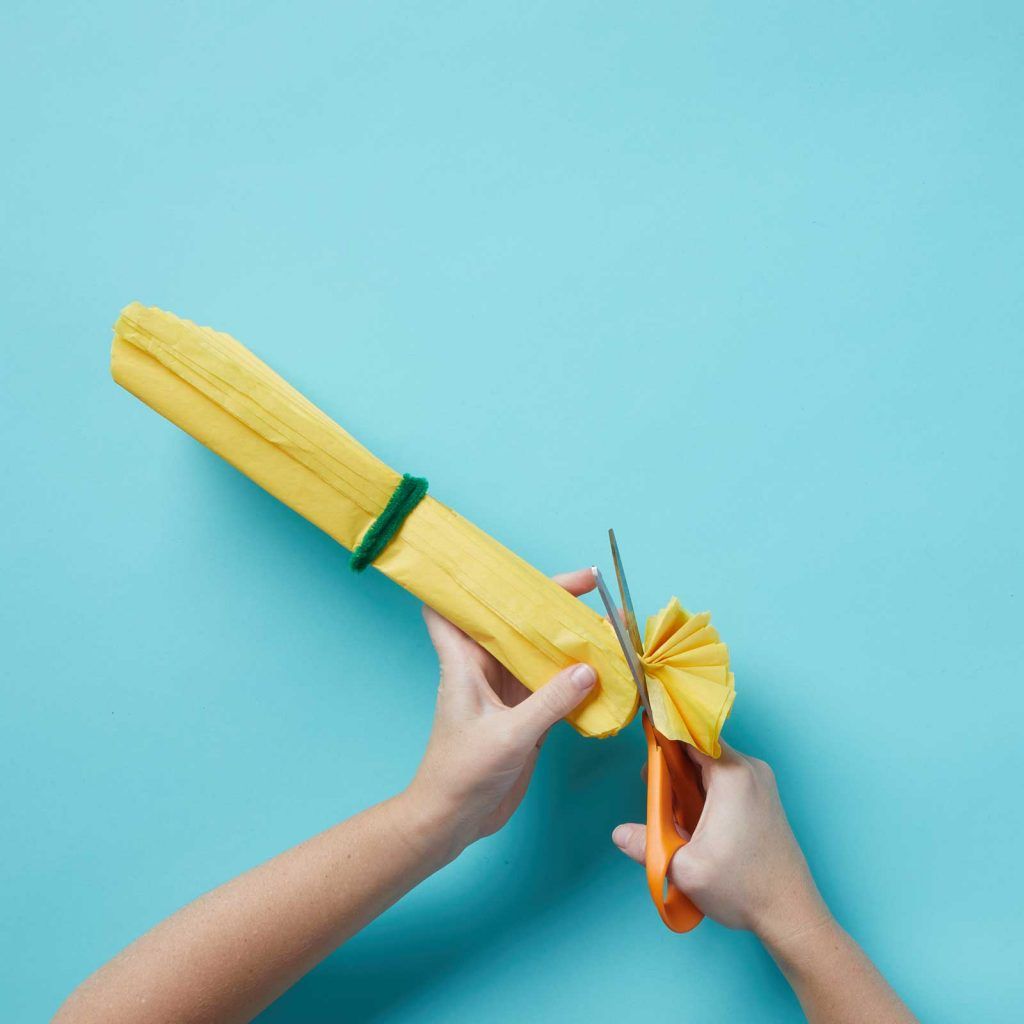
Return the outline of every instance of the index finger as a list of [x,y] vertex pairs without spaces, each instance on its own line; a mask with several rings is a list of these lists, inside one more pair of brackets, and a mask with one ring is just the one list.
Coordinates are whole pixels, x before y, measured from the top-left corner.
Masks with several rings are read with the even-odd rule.
[[593,590],[596,584],[591,568],[587,567],[570,572],[557,574],[552,577],[553,581],[557,583],[574,596],[580,596]]

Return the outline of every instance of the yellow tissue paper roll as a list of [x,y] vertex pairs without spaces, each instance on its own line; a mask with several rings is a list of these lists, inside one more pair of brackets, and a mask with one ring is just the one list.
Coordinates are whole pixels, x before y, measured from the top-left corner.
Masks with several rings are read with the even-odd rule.
[[[387,504],[402,479],[232,337],[135,302],[124,309],[113,330],[112,373],[118,383],[215,452],[347,548],[355,550]],[[633,718],[639,696],[611,626],[598,614],[441,502],[427,494],[410,512],[395,535],[372,562],[375,567],[459,626],[534,691],[571,663],[586,662],[597,670],[599,682],[593,694],[568,719],[582,735],[604,737],[616,733]],[[685,741],[716,757],[721,753],[718,736],[735,697],[728,652],[706,614],[690,615],[675,600],[648,621],[642,659],[656,728],[666,737]]]
[[[134,303],[125,308],[114,327],[111,371],[116,382],[172,421],[347,548],[353,549],[386,505],[401,478],[231,336],[200,326],[158,309]],[[632,719],[638,703],[637,692],[610,626],[601,616],[429,494],[412,511],[393,540],[373,562],[375,567],[464,630],[534,691],[567,665],[583,661],[594,667],[600,679],[594,693],[568,719],[583,735],[601,737],[616,733]]]

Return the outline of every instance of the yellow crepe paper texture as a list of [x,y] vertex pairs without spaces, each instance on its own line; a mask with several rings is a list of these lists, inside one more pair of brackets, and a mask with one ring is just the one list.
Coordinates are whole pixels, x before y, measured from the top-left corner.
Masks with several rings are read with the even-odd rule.
[[735,699],[734,676],[729,667],[729,651],[710,622],[710,612],[691,614],[681,607],[678,599],[673,598],[663,610],[647,619],[642,660],[655,727],[666,737],[684,741],[717,758],[721,753],[719,735]]
[[[119,384],[230,463],[351,551],[383,510],[401,477],[232,337],[155,308],[135,303],[125,307],[115,325],[111,359],[112,375]],[[610,625],[602,617],[447,506],[428,494],[412,511],[393,540],[376,559],[373,566],[463,629],[534,691],[561,669],[578,661],[593,665],[600,679],[594,693],[568,719],[583,736],[605,737],[616,733],[631,720],[638,706],[638,693]],[[716,757],[720,754],[718,736],[735,697],[727,653],[706,613],[690,616],[675,599],[661,613],[648,619],[643,660],[655,724],[662,735],[687,742]]]
[[[377,458],[231,336],[135,302],[124,309],[114,328],[111,369],[115,381],[229,462],[351,551],[381,512],[402,476]],[[567,665],[582,661],[594,666],[600,680],[594,692],[568,719],[583,735],[601,737],[616,733],[633,718],[639,697],[610,625],[600,615],[429,494],[414,508],[393,540],[374,562],[375,567],[462,628],[534,691]]]

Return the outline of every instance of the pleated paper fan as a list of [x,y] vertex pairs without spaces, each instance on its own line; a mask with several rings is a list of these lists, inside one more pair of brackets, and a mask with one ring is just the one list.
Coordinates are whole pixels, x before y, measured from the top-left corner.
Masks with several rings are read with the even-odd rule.
[[673,598],[664,609],[647,620],[642,661],[647,683],[655,728],[667,738],[687,742],[713,757],[721,755],[719,735],[735,699],[734,676],[730,670],[728,648],[720,639],[717,631],[710,623],[710,612],[691,614],[682,607],[677,598]]

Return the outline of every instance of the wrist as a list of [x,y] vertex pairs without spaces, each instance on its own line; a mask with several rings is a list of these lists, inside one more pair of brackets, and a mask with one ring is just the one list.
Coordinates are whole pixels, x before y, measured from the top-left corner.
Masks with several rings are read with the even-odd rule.
[[469,843],[460,833],[458,815],[437,795],[421,787],[415,781],[391,801],[399,812],[407,839],[432,870],[437,870],[456,859]]
[[827,940],[838,925],[814,885],[812,883],[789,892],[754,923],[752,930],[778,963],[796,963],[819,947],[822,942]]

